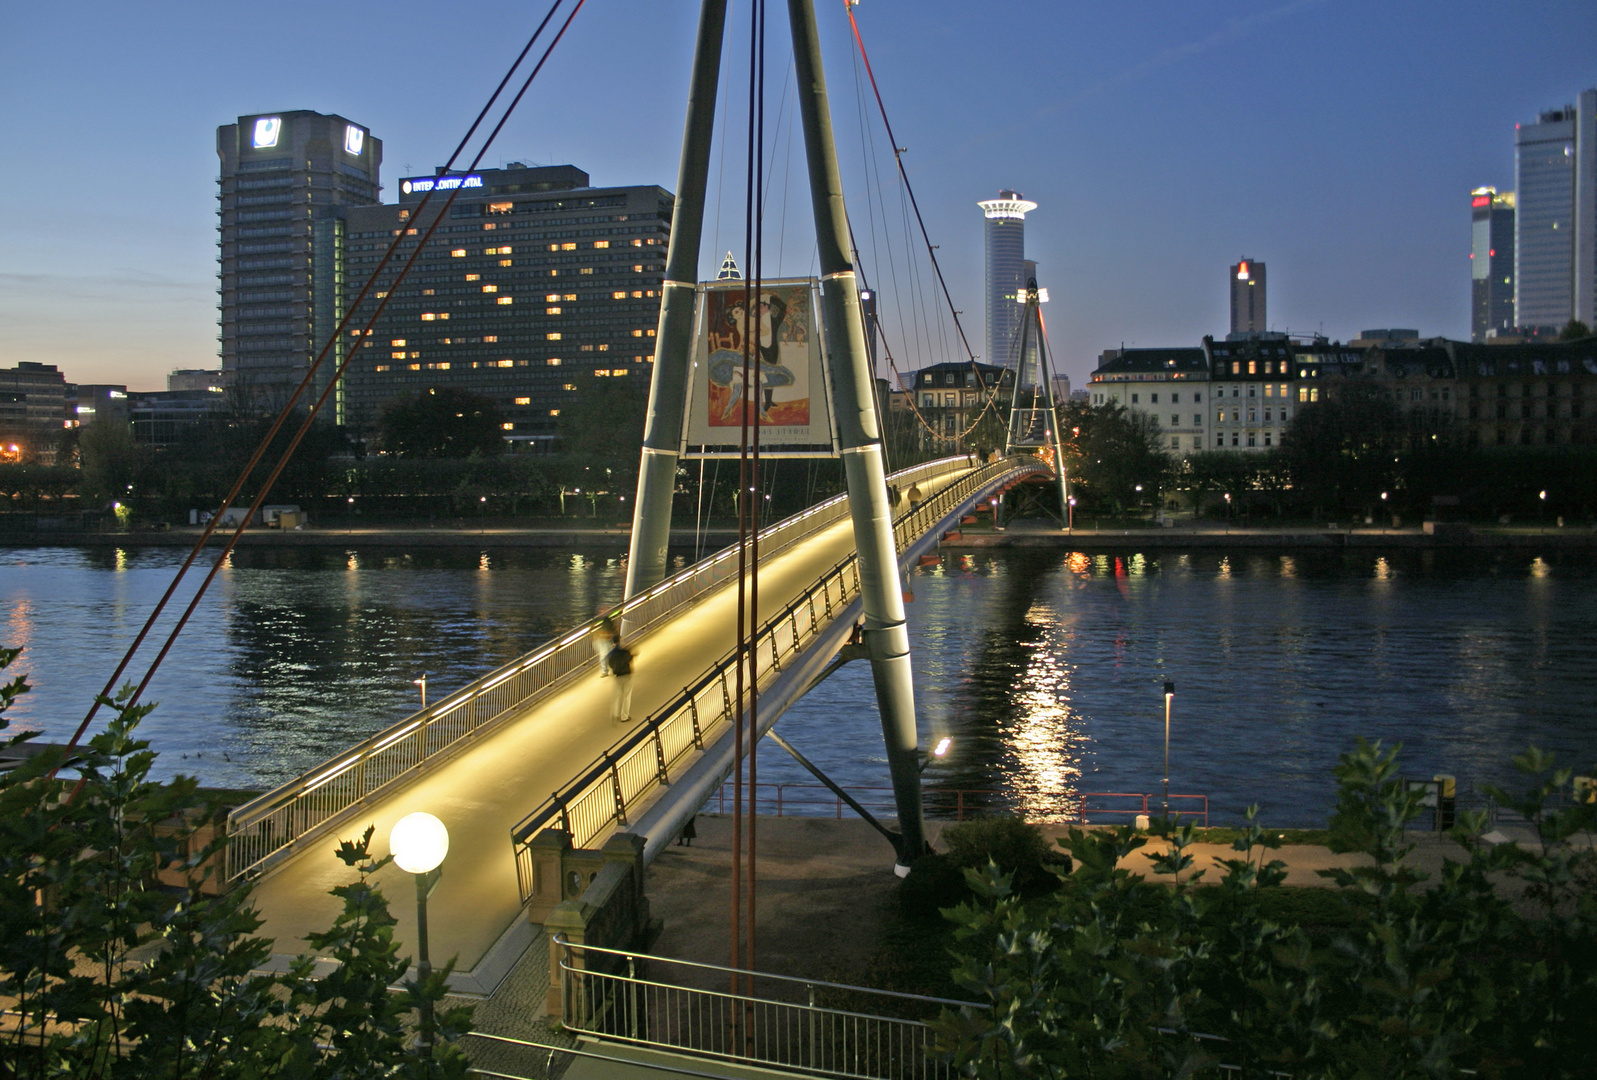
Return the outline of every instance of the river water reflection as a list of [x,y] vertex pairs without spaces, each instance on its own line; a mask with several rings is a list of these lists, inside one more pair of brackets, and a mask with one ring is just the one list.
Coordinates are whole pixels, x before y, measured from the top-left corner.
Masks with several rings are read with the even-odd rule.
[[[1408,774],[1454,773],[1464,783],[1509,779],[1509,757],[1532,742],[1577,765],[1597,760],[1597,575],[1585,554],[1443,552],[1094,554],[1023,550],[946,556],[911,575],[916,600],[909,608],[924,741],[952,734],[955,751],[925,775],[932,788],[995,790],[1038,807],[1077,791],[1157,792],[1162,771],[1164,679],[1176,682],[1171,739],[1171,791],[1209,794],[1216,821],[1235,820],[1251,801],[1276,825],[1320,823],[1334,798],[1331,766],[1358,735],[1404,742]],[[237,552],[155,681],[148,697],[161,705],[144,724],[166,774],[188,771],[215,785],[260,788],[278,784],[415,709],[419,675],[439,694],[533,648],[621,596],[620,551],[297,549]],[[181,555],[170,549],[89,550],[43,548],[0,551],[3,643],[25,647],[18,666],[36,687],[11,713],[12,722],[65,739],[159,595]],[[846,786],[887,784],[868,668],[852,663],[815,690],[780,722],[786,737]],[[809,780],[769,743],[761,752],[761,780]]]

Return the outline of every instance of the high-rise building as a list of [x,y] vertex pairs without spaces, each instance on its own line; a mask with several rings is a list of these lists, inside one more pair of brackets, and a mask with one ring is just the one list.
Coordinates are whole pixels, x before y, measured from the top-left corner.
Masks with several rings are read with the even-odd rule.
[[378,203],[382,144],[366,128],[343,117],[305,110],[244,116],[217,129],[217,151],[221,161],[219,188],[220,332],[222,368],[244,399],[266,409],[276,406],[299,381],[334,327],[327,317],[338,305],[338,293],[343,287],[335,254],[346,209]]
[[1027,261],[1024,254],[1024,220],[1027,213],[1037,208],[1038,204],[1024,199],[1018,191],[1002,190],[997,199],[978,202],[985,214],[985,278],[986,362],[1001,366],[1013,366],[1018,357],[1010,355],[1017,346],[1016,335],[1025,309],[1016,300],[1026,286]]
[[1515,247],[1515,192],[1499,193],[1493,187],[1478,187],[1471,192],[1472,221],[1471,268],[1472,293],[1471,302],[1471,340],[1480,343],[1489,337],[1511,334],[1516,325],[1513,288]]
[[1243,340],[1263,334],[1267,330],[1266,305],[1266,268],[1264,263],[1244,257],[1230,267],[1229,277],[1230,299],[1230,332],[1227,340]]
[[1574,318],[1591,325],[1597,315],[1597,89],[1580,93],[1575,104],[1539,114],[1538,122],[1516,125],[1515,309],[1517,325],[1528,330],[1555,331]]
[[[505,439],[526,447],[547,447],[558,437],[560,412],[597,378],[624,379],[646,389],[652,360],[674,196],[656,185],[590,188],[588,174],[572,166],[531,167],[512,162],[506,168],[401,178],[398,203],[348,209],[336,239],[345,291],[353,299],[397,234],[402,244],[376,287],[379,298],[391,292],[382,315],[348,367],[341,391],[344,424],[359,438],[374,435],[386,403],[431,389],[454,387],[491,397],[505,416]],[[387,285],[441,212],[451,192],[455,200],[398,289]],[[370,301],[358,313],[344,339],[355,343]]]

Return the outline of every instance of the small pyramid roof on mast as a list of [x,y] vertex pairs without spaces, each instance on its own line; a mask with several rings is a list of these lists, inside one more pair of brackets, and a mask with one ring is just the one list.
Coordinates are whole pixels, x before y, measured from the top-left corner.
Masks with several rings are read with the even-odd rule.
[[742,280],[743,276],[736,262],[732,252],[728,251],[725,257],[717,275],[717,280]]

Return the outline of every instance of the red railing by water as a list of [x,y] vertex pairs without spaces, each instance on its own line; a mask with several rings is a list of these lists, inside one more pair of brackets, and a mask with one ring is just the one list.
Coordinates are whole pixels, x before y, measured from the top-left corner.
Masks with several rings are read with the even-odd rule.
[[[1103,792],[1040,792],[1028,793],[983,789],[927,788],[923,792],[923,803],[928,819],[961,821],[996,812],[1013,813],[1031,820],[1084,824],[1129,823],[1138,815],[1161,816],[1164,811],[1164,796],[1159,793]],[[780,817],[857,816],[841,799],[823,785],[807,783],[760,783],[755,812]],[[1178,820],[1189,819],[1202,827],[1208,827],[1209,806],[1207,794],[1170,794],[1169,816]],[[891,786],[848,787],[848,793],[869,811],[891,817],[896,812]],[[724,784],[706,806],[706,811],[728,812],[729,787]]]

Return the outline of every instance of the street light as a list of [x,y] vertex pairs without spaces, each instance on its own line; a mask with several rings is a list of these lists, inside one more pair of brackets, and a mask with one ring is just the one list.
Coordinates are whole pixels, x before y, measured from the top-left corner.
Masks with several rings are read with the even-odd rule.
[[1169,811],[1168,801],[1169,797],[1169,750],[1171,706],[1175,688],[1173,681],[1166,680],[1164,684],[1164,722],[1164,816],[1168,821]]
[[[428,951],[427,898],[441,876],[439,868],[447,853],[449,840],[447,829],[437,817],[424,812],[414,812],[400,819],[391,830],[389,844],[395,863],[403,870],[415,875],[417,903],[418,986],[424,988],[432,972]],[[431,1001],[423,991],[419,996],[420,1032],[416,1046],[419,1055],[428,1058],[432,1056],[434,1021]]]
[[922,760],[920,768],[923,772],[934,760],[939,760],[945,757],[952,745],[952,739],[945,736],[938,741],[928,755]]
[[419,678],[412,680],[414,684],[418,686],[420,690],[421,706],[424,710],[426,707],[426,691],[427,677],[428,673],[424,672]]

